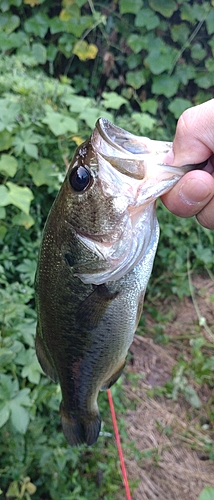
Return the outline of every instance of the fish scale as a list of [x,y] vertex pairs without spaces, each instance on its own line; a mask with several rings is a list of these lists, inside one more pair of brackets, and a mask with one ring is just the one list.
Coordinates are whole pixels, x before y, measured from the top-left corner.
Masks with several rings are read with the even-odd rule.
[[101,423],[97,400],[99,391],[109,388],[121,375],[131,343],[141,315],[146,287],[151,273],[159,236],[159,229],[155,209],[155,200],[174,186],[184,173],[197,167],[190,165],[178,168],[163,164],[163,159],[172,144],[133,135],[101,118],[97,123],[91,138],[78,148],[56,199],[52,207],[45,225],[36,274],[35,287],[37,314],[36,352],[40,363],[45,373],[61,385],[62,397],[60,408],[62,427],[66,439],[71,446],[95,443],[99,435]]

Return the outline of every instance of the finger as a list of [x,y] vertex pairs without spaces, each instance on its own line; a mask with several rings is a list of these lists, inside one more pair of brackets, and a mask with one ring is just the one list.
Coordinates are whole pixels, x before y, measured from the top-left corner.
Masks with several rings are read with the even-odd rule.
[[179,166],[189,163],[198,163],[205,160],[213,154],[214,150],[214,98],[202,104],[186,110],[181,116],[178,121],[173,146],[174,159],[172,153],[169,153],[164,160],[167,163]]
[[210,229],[214,229],[214,196],[209,203],[196,215],[196,217],[199,223],[206,228]]
[[[199,217],[201,221],[203,218],[202,210],[207,206],[214,196],[214,178],[208,173],[204,171],[193,171],[188,173],[176,184],[174,188],[162,197],[162,201],[167,208],[176,215],[183,217],[190,217],[194,215],[200,214]],[[213,218],[213,212],[209,215],[207,211],[210,208],[207,208],[204,222]]]

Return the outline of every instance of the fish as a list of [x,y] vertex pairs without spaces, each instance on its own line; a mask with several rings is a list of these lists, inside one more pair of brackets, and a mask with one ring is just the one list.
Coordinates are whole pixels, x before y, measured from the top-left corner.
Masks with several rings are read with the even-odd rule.
[[[122,374],[126,360],[142,311],[145,292],[152,268],[159,237],[159,227],[156,215],[155,200],[171,189],[186,172],[198,166],[192,165],[177,167],[164,164],[163,158],[171,148],[172,143],[136,136],[116,126],[104,118],[99,118],[91,137],[79,146],[69,167],[63,183],[50,211],[44,228],[35,281],[35,293],[37,314],[36,353],[43,370],[53,381],[60,383],[62,395],[60,410],[62,429],[67,442],[72,446],[84,444],[90,446],[97,441],[101,427],[101,419],[97,401],[99,392],[110,388]],[[203,167],[205,162],[198,167]]]

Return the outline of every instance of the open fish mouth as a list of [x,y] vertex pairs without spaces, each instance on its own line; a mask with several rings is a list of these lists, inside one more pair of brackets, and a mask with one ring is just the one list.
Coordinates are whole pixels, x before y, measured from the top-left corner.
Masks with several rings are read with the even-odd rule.
[[178,167],[165,164],[163,160],[168,151],[172,149],[172,142],[153,140],[143,136],[136,136],[113,124],[105,118],[101,118],[97,121],[95,129],[92,135],[92,142],[101,155],[107,160],[120,172],[133,178],[140,180],[145,179],[145,177],[156,177],[164,174],[165,178],[176,176],[180,177],[190,170],[198,169],[202,169],[207,165],[207,160],[198,164],[189,164]]
[[206,165],[207,161],[199,164],[190,164],[179,167],[165,164],[164,161],[166,154],[172,147],[172,142],[152,140],[143,136],[136,136],[116,126],[103,117],[97,121],[96,126],[91,138],[92,146],[97,155],[99,163],[99,176],[104,186],[111,186],[108,190],[108,194],[126,196],[129,192],[131,205],[144,206],[161,196],[171,189],[182,176],[187,172],[194,169],[201,169]]

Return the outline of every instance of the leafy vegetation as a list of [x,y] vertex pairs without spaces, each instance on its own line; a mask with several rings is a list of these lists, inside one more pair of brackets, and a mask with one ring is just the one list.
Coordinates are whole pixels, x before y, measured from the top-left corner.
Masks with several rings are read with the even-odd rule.
[[[68,500],[120,498],[121,480],[117,467],[108,407],[105,394],[100,396],[104,422],[103,435],[92,450],[82,447],[76,451],[68,447],[61,432],[58,410],[61,390],[43,375],[35,355],[34,342],[36,320],[33,283],[38,251],[44,222],[76,147],[90,135],[97,119],[101,115],[136,134],[143,134],[160,139],[172,139],[176,120],[184,109],[212,97],[214,81],[214,11],[210,2],[187,1],[117,0],[108,4],[103,1],[65,0],[54,3],[49,0],[0,0],[0,33],[0,239],[0,321],[1,325],[0,344],[0,425],[2,432],[0,439],[1,458],[0,473],[3,498],[44,499]],[[180,298],[191,293],[187,278],[187,262],[193,272],[206,271],[213,274],[213,256],[214,234],[200,227],[196,221],[177,219],[159,204],[158,209],[161,226],[161,238],[148,298],[174,294]],[[192,364],[182,361],[175,369],[174,378],[166,390],[175,398],[180,390],[196,405],[196,393],[190,393],[188,379],[196,377],[198,382],[213,383],[213,359],[207,357],[197,339],[192,345]],[[117,411],[124,412],[126,404],[120,382],[113,389]]]

